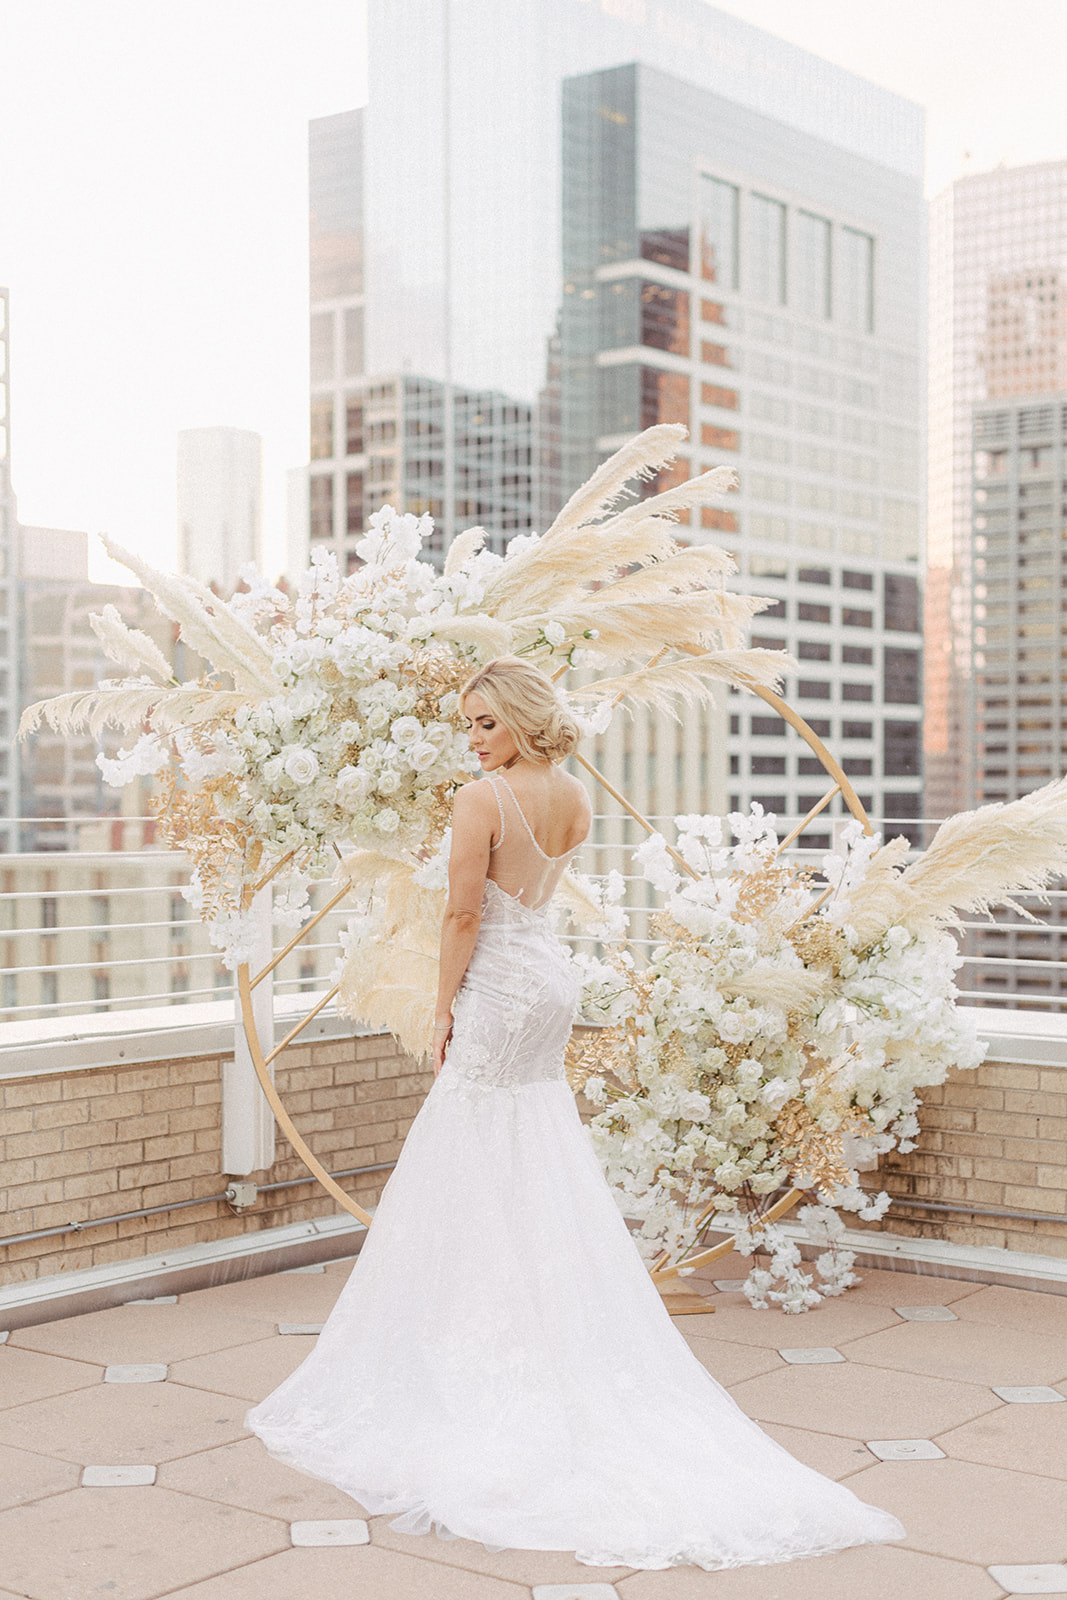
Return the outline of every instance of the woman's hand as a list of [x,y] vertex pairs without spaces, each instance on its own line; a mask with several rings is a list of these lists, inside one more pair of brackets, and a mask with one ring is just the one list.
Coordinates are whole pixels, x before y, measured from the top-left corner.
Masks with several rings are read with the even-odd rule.
[[451,1016],[446,1021],[442,1021],[434,1025],[433,1046],[434,1076],[438,1075],[444,1063],[447,1048],[452,1036],[453,1022]]

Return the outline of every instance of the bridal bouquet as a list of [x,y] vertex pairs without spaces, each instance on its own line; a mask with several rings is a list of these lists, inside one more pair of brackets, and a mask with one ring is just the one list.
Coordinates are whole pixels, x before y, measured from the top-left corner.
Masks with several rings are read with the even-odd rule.
[[[970,1017],[956,1008],[955,974],[962,958],[950,930],[958,910],[981,911],[1067,870],[1067,786],[1067,779],[1017,802],[949,819],[922,858],[908,865],[905,839],[885,845],[851,822],[821,868],[827,888],[817,897],[811,870],[782,861],[772,820],[759,809],[730,817],[731,844],[716,817],[677,817],[679,867],[659,834],[636,851],[637,863],[664,900],[647,966],[620,948],[607,960],[578,955],[585,1018],[603,1025],[593,1042],[571,1046],[570,1080],[598,1110],[590,1125],[597,1153],[628,1215],[638,1221],[636,1241],[652,1267],[687,1270],[708,1231],[732,1234],[741,1253],[765,1252],[769,1264],[753,1269],[744,1288],[752,1304],[799,1312],[854,1283],[853,1253],[839,1248],[842,1209],[875,1221],[890,1203],[860,1189],[858,1170],[891,1149],[911,1150],[918,1132],[919,1087],[942,1082],[951,1068],[972,1069],[983,1057]],[[808,1191],[813,1201],[797,1214],[811,1241],[826,1244],[812,1279],[793,1240],[765,1217],[775,1196],[790,1186]]]

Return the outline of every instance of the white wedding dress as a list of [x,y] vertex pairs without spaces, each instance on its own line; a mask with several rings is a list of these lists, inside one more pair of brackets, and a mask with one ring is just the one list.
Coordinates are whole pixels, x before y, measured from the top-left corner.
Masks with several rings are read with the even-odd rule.
[[454,1032],[446,1061],[409,1133],[353,1272],[309,1357],[246,1420],[278,1459],[340,1487],[373,1514],[390,1514],[401,1532],[470,1538],[490,1546],[573,1551],[581,1563],[646,1569],[689,1563],[711,1570],[788,1559],[904,1537],[898,1521],[800,1463],[764,1434],[701,1366],[671,1322],[603,1177],[562,1070],[577,998],[568,962],[546,921],[544,906],[568,860],[543,855],[505,779],[494,778],[503,835],[494,849],[477,943],[454,1007]]

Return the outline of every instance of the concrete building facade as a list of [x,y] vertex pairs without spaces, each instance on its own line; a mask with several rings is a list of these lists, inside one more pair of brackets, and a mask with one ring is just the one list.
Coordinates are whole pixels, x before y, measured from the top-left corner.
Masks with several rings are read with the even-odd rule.
[[241,570],[247,564],[262,565],[262,438],[257,432],[233,427],[210,427],[182,431],[177,438],[177,493],[180,570],[228,595],[236,588]]
[[929,464],[927,627],[927,698],[925,718],[928,811],[940,817],[974,803],[977,754],[971,742],[974,555],[972,444],[975,407],[983,402],[1029,395],[1040,398],[1067,388],[1067,306],[1064,274],[1067,267],[1067,160],[967,175],[936,196],[931,213]]
[[10,303],[8,290],[0,286],[0,852],[5,853],[18,848],[16,820],[19,806],[19,754],[16,736],[18,713],[18,613],[16,584],[18,555],[17,508],[11,480],[10,461]]

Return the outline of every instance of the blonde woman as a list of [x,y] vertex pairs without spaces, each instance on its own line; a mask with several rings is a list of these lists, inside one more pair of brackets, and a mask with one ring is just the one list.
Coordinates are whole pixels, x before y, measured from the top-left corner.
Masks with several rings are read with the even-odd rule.
[[547,902],[592,820],[585,790],[559,766],[577,743],[578,729],[546,676],[528,663],[506,656],[483,667],[465,686],[463,707],[484,777],[456,794],[433,1048],[436,1080],[410,1132],[357,1264],[311,1356],[247,1420],[276,1456],[345,1490],[371,1514],[391,1514],[399,1531],[471,1538],[491,1546],[573,1551],[586,1564],[640,1568],[693,1564],[709,1569],[773,1562],[904,1536],[896,1520],[794,1460],[750,1421],[700,1365],[669,1320],[601,1173],[563,1073],[563,1054],[574,1019],[577,992],[568,961],[546,921]]

